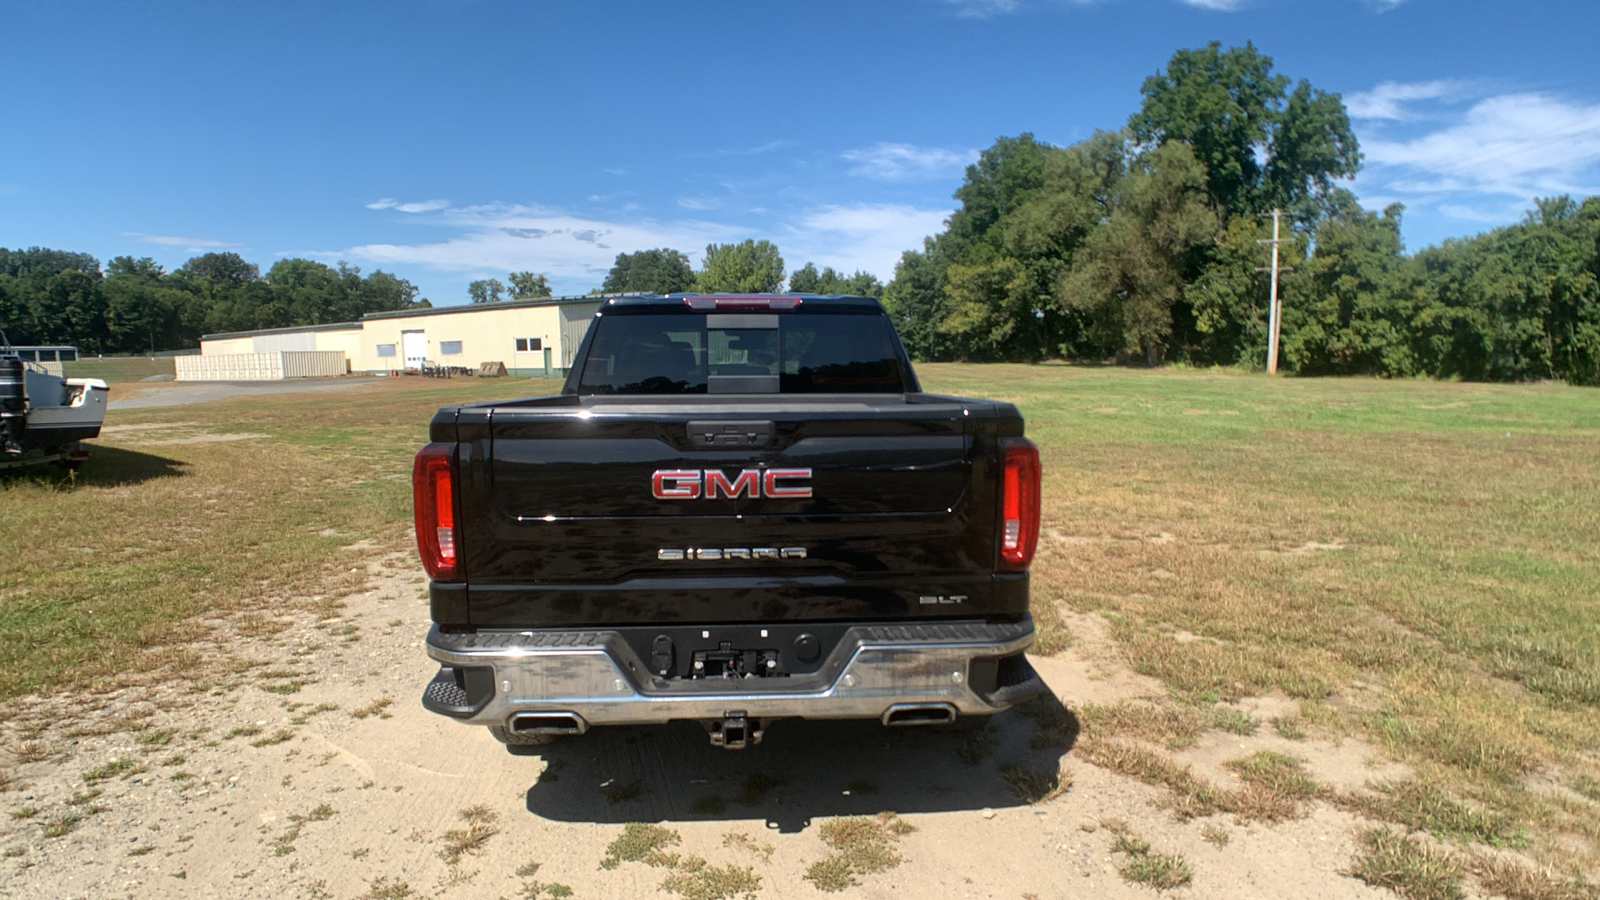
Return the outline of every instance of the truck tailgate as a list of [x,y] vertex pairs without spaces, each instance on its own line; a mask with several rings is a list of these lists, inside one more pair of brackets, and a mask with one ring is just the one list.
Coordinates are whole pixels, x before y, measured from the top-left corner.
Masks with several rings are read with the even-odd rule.
[[471,410],[482,421],[461,423],[461,452],[476,457],[462,489],[464,570],[471,625],[478,627],[598,626],[639,622],[714,623],[1020,616],[1026,609],[1026,575],[992,575],[996,543],[995,419],[954,397],[872,397],[650,402],[609,400],[496,406]]

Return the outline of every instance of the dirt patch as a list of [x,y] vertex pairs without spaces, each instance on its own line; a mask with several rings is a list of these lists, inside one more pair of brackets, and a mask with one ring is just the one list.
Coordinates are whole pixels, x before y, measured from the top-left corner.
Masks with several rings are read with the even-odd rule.
[[[862,896],[1149,897],[1149,889],[1125,880],[1106,820],[1113,818],[1192,869],[1195,896],[1384,897],[1342,872],[1355,853],[1352,815],[1318,804],[1306,818],[1271,826],[1239,826],[1218,817],[1181,823],[1157,805],[1163,791],[1034,744],[1035,721],[1013,712],[996,718],[974,752],[970,734],[883,728],[875,723],[778,722],[760,746],[736,754],[712,748],[697,725],[604,730],[531,752],[508,753],[481,728],[464,727],[423,711],[416,699],[434,671],[420,649],[428,607],[408,553],[355,546],[367,554],[368,586],[328,613],[254,614],[235,623],[232,676],[215,683],[163,682],[21,701],[0,728],[11,810],[33,812],[0,820],[0,892],[24,897],[357,896],[403,884],[418,896],[514,896],[529,883],[569,886],[578,896],[643,896],[703,874],[759,880],[759,897],[818,898],[811,876],[839,851],[823,840],[822,825],[894,810],[913,829],[894,839],[894,869],[854,873]],[[1072,648],[1035,663],[1058,697],[1070,704],[1165,697],[1161,684],[1126,669],[1099,613],[1065,612]],[[1362,746],[1226,736],[1205,739],[1182,757],[1201,771],[1260,746],[1298,753],[1317,777],[1341,786],[1367,774]],[[599,865],[630,821],[665,822],[679,837],[672,866]],[[1015,773],[1059,768],[1065,794],[1030,804],[1014,792]],[[1264,700],[1248,710],[1259,716],[1287,712]]]
[[196,422],[116,425],[102,427],[101,437],[120,445],[139,447],[171,446],[227,442],[268,438],[268,434],[247,432],[219,432],[211,430]]

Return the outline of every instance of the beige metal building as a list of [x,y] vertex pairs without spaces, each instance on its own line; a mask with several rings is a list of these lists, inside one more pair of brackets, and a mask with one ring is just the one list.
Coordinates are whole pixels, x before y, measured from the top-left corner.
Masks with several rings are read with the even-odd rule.
[[[603,298],[579,296],[372,313],[355,322],[202,336],[202,357],[242,357],[262,353],[325,351],[343,351],[349,373],[383,373],[423,368],[423,364],[475,368],[486,362],[502,362],[512,375],[561,377],[566,374],[574,354]],[[219,361],[206,371],[225,370],[228,365]]]

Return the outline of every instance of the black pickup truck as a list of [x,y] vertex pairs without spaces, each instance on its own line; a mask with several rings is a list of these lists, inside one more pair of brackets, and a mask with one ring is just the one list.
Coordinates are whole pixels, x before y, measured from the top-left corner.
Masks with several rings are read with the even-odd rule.
[[489,729],[509,744],[536,744],[597,725],[699,720],[716,744],[735,749],[760,740],[765,723],[782,718],[875,718],[890,726],[940,723],[994,714],[1037,692],[1041,685],[1023,652],[1033,639],[1028,570],[1038,534],[1040,459],[1013,404],[923,393],[887,314],[872,298],[810,295],[653,295],[610,298],[595,315],[560,395],[442,408],[413,466],[416,532],[430,583],[432,626],[425,646],[442,667],[423,693],[427,709]]

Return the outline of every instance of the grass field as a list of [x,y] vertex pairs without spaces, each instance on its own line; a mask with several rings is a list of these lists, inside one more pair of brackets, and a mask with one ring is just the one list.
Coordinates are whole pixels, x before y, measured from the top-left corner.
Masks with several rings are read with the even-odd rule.
[[172,358],[127,357],[102,359],[86,358],[63,364],[65,373],[68,377],[81,378],[99,378],[110,383],[137,382],[154,375],[174,375],[175,365]]
[[[1397,786],[1381,816],[1445,836],[1522,845],[1559,869],[1600,863],[1600,399],[1600,393],[1575,388],[1354,380],[1273,380],[1249,375],[1043,366],[919,366],[927,390],[1009,399],[1021,408],[1045,461],[1044,532],[1034,570],[1037,614],[1046,646],[1068,642],[1059,611],[1101,612],[1132,667],[1166,683],[1177,706],[1206,711],[1216,702],[1275,693],[1300,701],[1296,728],[1361,735],[1417,770],[1417,784]],[[349,574],[338,549],[364,537],[397,548],[409,542],[409,460],[438,404],[553,389],[554,383],[396,380],[353,402],[349,396],[284,396],[110,415],[110,426],[160,426],[108,434],[75,485],[37,476],[0,482],[0,694],[110,682],[132,671],[195,663],[184,644],[200,630],[191,617],[215,610],[253,614],[324,601]]]

